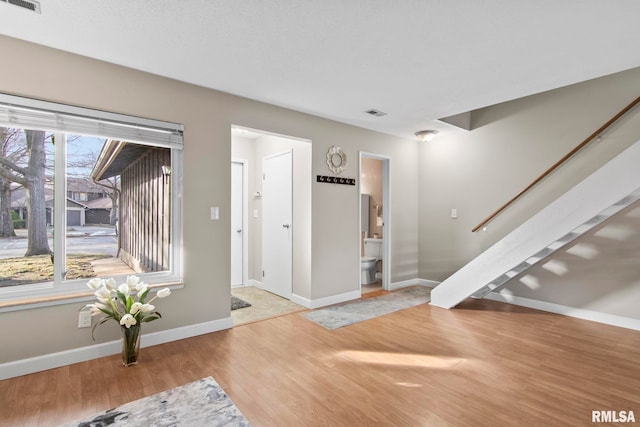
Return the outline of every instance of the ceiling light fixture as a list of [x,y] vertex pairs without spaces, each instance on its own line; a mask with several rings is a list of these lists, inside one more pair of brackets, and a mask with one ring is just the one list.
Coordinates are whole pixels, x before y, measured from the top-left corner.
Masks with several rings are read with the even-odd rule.
[[438,131],[434,130],[420,130],[422,131],[415,132],[415,135],[420,141],[427,142],[431,141],[438,133]]

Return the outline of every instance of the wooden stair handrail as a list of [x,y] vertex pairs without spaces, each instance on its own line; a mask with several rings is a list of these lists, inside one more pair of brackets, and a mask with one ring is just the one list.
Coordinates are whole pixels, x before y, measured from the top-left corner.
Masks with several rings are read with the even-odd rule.
[[581,143],[559,160],[513,197],[472,229],[472,233],[477,231],[491,221],[503,211],[533,187],[553,172],[560,166],[584,147],[595,138],[639,103],[640,103],[640,96],[633,101],[604,124],[589,136]]

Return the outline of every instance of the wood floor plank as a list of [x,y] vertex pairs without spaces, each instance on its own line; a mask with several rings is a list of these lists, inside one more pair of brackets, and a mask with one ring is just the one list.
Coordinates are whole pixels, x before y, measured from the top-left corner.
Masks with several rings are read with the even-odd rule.
[[424,304],[329,332],[296,313],[223,331],[142,349],[140,365],[122,368],[116,355],[0,382],[0,426],[49,426],[79,418],[208,376],[213,376],[254,426],[352,426],[371,425],[408,426],[589,425],[592,410],[632,410],[640,421],[640,332],[561,316],[492,301],[471,300],[450,311]]

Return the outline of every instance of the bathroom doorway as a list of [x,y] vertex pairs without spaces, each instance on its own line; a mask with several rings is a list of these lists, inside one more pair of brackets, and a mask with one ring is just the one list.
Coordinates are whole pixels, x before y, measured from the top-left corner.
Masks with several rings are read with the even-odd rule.
[[391,222],[390,207],[390,186],[389,179],[390,161],[389,157],[372,153],[360,152],[360,192],[360,275],[361,293],[371,292],[382,289],[390,290],[390,226]]

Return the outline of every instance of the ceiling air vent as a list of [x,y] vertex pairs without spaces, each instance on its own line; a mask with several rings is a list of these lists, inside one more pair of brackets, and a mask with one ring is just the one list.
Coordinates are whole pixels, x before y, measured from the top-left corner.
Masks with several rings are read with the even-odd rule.
[[365,113],[376,117],[381,117],[387,115],[387,113],[374,109],[370,109],[366,111],[365,112]]
[[13,5],[24,8],[37,13],[41,13],[40,3],[38,1],[30,0],[2,0],[0,1],[6,2]]

